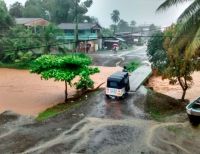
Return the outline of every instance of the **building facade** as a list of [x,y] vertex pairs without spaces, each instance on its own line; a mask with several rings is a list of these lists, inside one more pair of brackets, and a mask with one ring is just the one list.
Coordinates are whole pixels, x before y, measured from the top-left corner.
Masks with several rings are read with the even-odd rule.
[[[94,52],[102,48],[101,32],[102,27],[97,23],[79,23],[78,26],[78,37],[79,51],[88,52]],[[66,42],[70,42],[68,44],[68,48],[70,49],[74,48],[73,47],[72,43],[73,44],[75,40],[75,30],[76,24],[72,23],[62,23],[58,25],[58,28],[64,31],[64,34],[63,38]]]

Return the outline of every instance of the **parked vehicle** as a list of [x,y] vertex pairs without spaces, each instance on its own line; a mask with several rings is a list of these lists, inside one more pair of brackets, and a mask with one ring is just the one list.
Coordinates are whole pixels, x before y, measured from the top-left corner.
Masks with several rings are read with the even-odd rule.
[[121,98],[125,97],[125,96],[128,92],[130,89],[129,79],[129,75],[128,72],[117,72],[113,74],[107,79],[106,95],[109,99],[109,97]]
[[186,109],[190,122],[195,125],[200,124],[200,97],[194,101],[190,103],[186,106]]

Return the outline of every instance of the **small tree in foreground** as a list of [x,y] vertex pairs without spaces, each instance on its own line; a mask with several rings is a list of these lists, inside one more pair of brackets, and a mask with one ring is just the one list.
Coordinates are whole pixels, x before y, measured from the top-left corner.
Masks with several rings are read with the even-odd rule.
[[[92,63],[91,58],[86,56],[82,54],[71,54],[69,55],[63,56],[49,55],[45,55],[40,57],[34,61],[31,67],[31,73],[33,73],[40,74],[42,79],[43,79],[47,80],[52,78],[56,81],[64,81],[65,83],[65,102],[67,102],[67,98],[68,94],[67,89],[67,83],[71,86],[75,85],[78,89],[85,90],[89,88],[93,88],[93,86],[94,82],[90,79],[90,75],[94,74],[98,72],[99,72],[98,68],[93,68],[89,66]],[[79,76],[80,78],[81,79],[77,83],[73,84],[72,82],[75,77]]]

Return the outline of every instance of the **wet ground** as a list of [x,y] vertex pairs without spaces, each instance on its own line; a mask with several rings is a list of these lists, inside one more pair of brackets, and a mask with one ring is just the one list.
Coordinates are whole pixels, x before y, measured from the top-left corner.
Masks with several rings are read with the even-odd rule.
[[[182,141],[177,141],[172,132],[165,128],[171,126],[175,127],[184,125],[184,127],[189,128],[189,123],[160,123],[150,120],[148,114],[145,113],[144,108],[147,92],[146,88],[142,86],[136,93],[130,93],[124,100],[107,99],[104,94],[104,91],[100,91],[89,94],[88,97],[82,97],[80,101],[82,104],[80,108],[71,110],[63,113],[55,117],[42,122],[37,122],[30,118],[19,116],[13,113],[7,112],[0,116],[0,149],[1,153],[22,153],[63,154],[142,154],[149,154],[172,153],[176,154],[193,153],[198,154],[200,148],[199,145],[199,136],[200,130],[196,129],[191,137],[195,142],[195,148],[190,149],[193,145],[184,147],[185,140],[184,135]],[[112,56],[116,65],[125,61],[117,61],[120,59],[127,61],[129,55],[134,59],[134,54],[141,55],[141,59],[145,62],[144,54],[144,47],[136,51],[130,51],[123,55],[108,55],[100,56],[98,63],[103,61],[104,65],[112,63]],[[105,59],[100,57],[109,57],[105,63]],[[136,106],[139,102],[141,107]],[[93,55],[95,58],[97,55]]]

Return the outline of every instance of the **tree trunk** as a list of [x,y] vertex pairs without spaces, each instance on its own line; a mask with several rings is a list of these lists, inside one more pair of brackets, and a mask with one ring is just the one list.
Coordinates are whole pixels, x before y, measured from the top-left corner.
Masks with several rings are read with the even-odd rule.
[[65,103],[67,103],[68,96],[67,87],[67,81],[65,81]]
[[184,80],[185,82],[182,81],[180,77],[178,77],[178,80],[181,87],[183,91],[182,98],[181,96],[181,101],[184,101],[185,99],[186,92],[188,88],[187,81],[186,82],[186,77],[184,77]]
[[187,89],[183,89],[183,92],[181,100],[183,102],[185,99],[185,97]]

